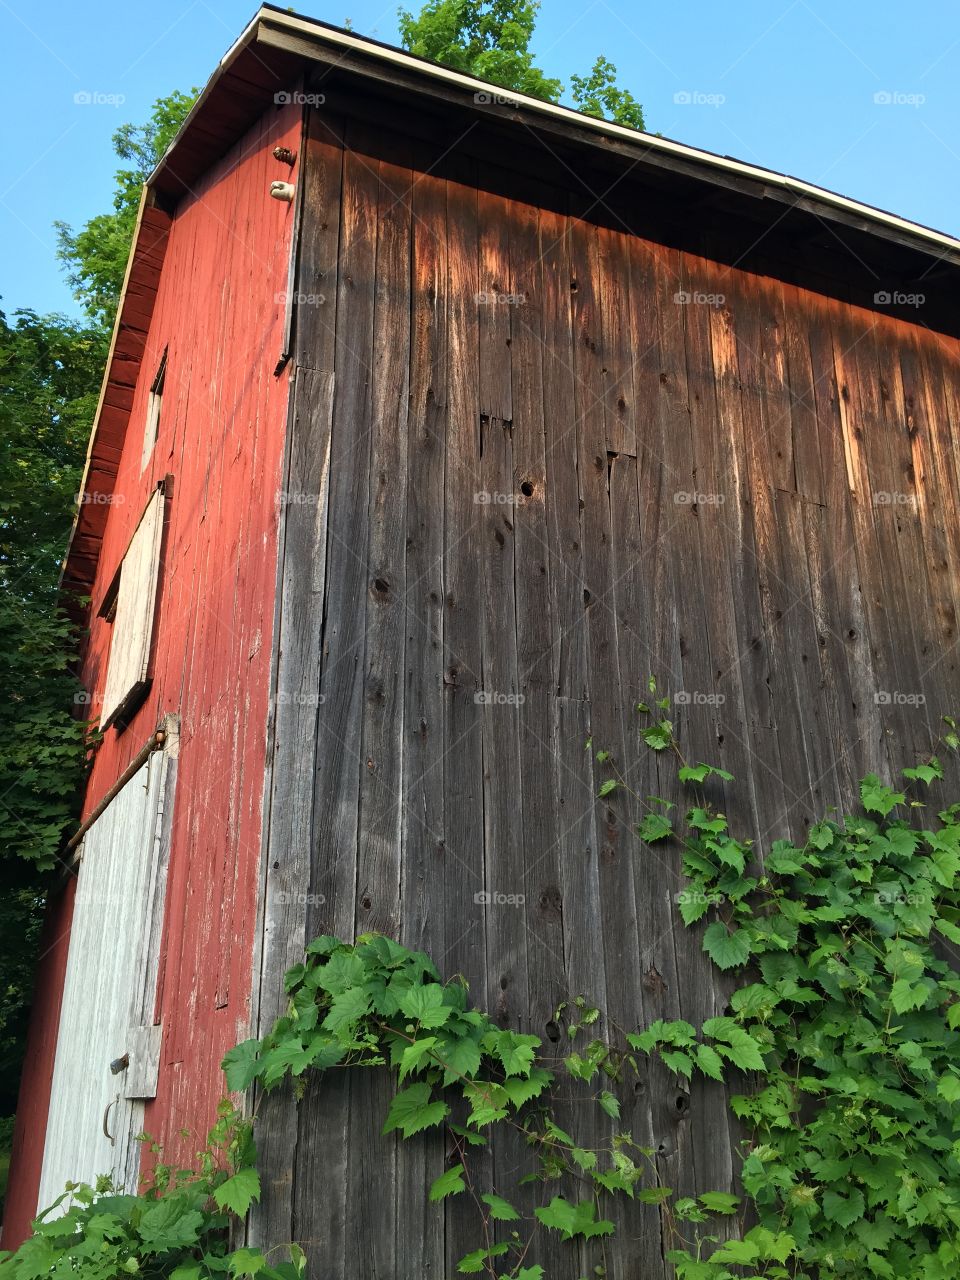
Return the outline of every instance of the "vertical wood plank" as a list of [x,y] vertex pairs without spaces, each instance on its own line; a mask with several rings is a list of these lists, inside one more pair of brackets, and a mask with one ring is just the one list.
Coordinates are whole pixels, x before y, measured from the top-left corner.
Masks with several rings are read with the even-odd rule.
[[[334,392],[334,353],[343,161],[342,141],[331,133],[328,122],[309,112],[301,181],[305,187],[296,292],[316,300],[296,308],[295,367],[282,490],[276,495],[283,519],[277,631],[278,660],[273,693],[273,752],[262,892],[263,939],[257,1003],[259,1036],[265,1035],[285,1006],[283,973],[301,959],[307,939],[306,903],[313,877],[314,793],[301,779],[314,777],[318,745],[323,623],[326,601],[327,547]],[[251,1236],[261,1241],[298,1239],[299,1224],[295,1210],[295,1181],[309,1181],[310,1173],[293,1167],[301,1115],[288,1086],[260,1099],[257,1132],[264,1187],[263,1199],[251,1216]],[[311,1107],[312,1095],[303,1102],[303,1110]]]
[[[488,986],[487,919],[479,895],[497,888],[488,880],[485,841],[483,708],[475,697],[483,688],[483,659],[479,621],[483,575],[478,534],[478,507],[474,496],[482,490],[479,394],[478,206],[474,166],[463,163],[457,180],[448,181],[446,236],[448,281],[447,312],[448,335],[447,350],[448,423],[444,485],[444,640],[443,803],[445,826],[443,861],[445,944],[439,963],[447,974],[462,974],[481,999]],[[460,1258],[476,1244],[476,1216],[464,1197],[446,1201],[445,1266],[452,1275]],[[475,1162],[481,1176],[491,1177],[490,1153],[482,1152]]]
[[[447,922],[444,907],[444,647],[443,516],[447,418],[447,318],[446,183],[419,171],[412,186],[412,267],[408,468],[405,521],[406,573],[405,607],[404,788],[402,799],[402,908],[399,939],[408,947],[437,955],[445,954]],[[413,1274],[439,1277],[444,1271],[444,1213],[426,1201],[423,1192],[443,1171],[443,1148],[431,1131],[399,1144],[397,1193],[398,1253]]]
[[[407,425],[410,354],[410,193],[412,178],[403,147],[392,158],[366,159],[379,181],[373,331],[371,445],[369,493],[365,532],[358,529],[366,586],[365,644],[357,850],[356,934],[373,931],[397,938],[400,924],[401,848],[401,810],[404,787],[404,650],[406,575],[404,533],[407,473]],[[358,1229],[353,1256],[363,1273],[383,1274],[393,1265],[396,1251],[397,1139],[385,1140],[380,1134],[393,1092],[392,1082],[382,1073],[362,1072],[350,1082],[351,1142],[348,1205],[356,1223],[379,1222],[378,1231]]]

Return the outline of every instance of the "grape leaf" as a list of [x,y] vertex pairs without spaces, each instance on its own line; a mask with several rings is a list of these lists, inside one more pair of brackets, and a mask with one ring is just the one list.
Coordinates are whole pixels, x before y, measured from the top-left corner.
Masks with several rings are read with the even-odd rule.
[[441,1122],[449,1112],[449,1107],[444,1101],[430,1101],[431,1087],[428,1083],[419,1083],[397,1094],[394,1098],[382,1131],[385,1135],[400,1128],[405,1138]]
[[457,1194],[465,1190],[465,1183],[463,1177],[464,1167],[462,1163],[448,1170],[433,1181],[429,1190],[429,1201],[434,1202],[439,1201],[450,1195]]
[[229,1257],[229,1267],[231,1275],[253,1277],[268,1264],[263,1254],[257,1249],[241,1248],[234,1251]]
[[827,1190],[823,1197],[823,1212],[828,1221],[836,1222],[843,1227],[847,1227],[863,1215],[865,1203],[863,1194],[859,1189],[853,1188],[848,1195],[842,1195],[834,1191]]
[[559,1231],[564,1240],[570,1240],[579,1235],[588,1238],[611,1234],[614,1230],[614,1224],[606,1220],[595,1220],[596,1207],[593,1201],[584,1201],[575,1205],[570,1203],[561,1197],[554,1197],[548,1206],[537,1208],[535,1212],[537,1219],[546,1226]]
[[739,1203],[738,1197],[728,1193],[715,1191],[702,1194],[699,1199],[706,1209],[713,1213],[728,1215],[736,1213]]
[[147,1253],[161,1253],[174,1249],[192,1246],[196,1241],[204,1221],[202,1214],[195,1210],[189,1210],[182,1197],[170,1196],[160,1200],[145,1211],[140,1220],[138,1231]]
[[262,1042],[255,1039],[247,1039],[234,1047],[224,1056],[221,1065],[224,1072],[229,1090],[237,1092],[245,1090],[257,1076],[260,1064],[259,1057]]
[[462,1258],[458,1264],[458,1270],[463,1273],[472,1273],[486,1270],[485,1264],[488,1258],[501,1256],[509,1251],[510,1245],[506,1243],[500,1243],[488,1249],[483,1248],[476,1250]]
[[491,1193],[481,1194],[480,1199],[488,1206],[491,1218],[503,1221],[510,1221],[519,1219],[520,1215],[516,1209],[506,1200],[501,1197]]
[[399,1003],[401,1011],[408,1017],[417,1022],[424,1028],[434,1028],[444,1025],[453,1013],[452,1007],[444,1004],[444,988],[438,984],[429,984],[424,986],[413,986],[401,997]]
[[248,1167],[240,1170],[214,1190],[213,1197],[218,1206],[229,1210],[240,1217],[244,1217],[248,1211],[252,1202],[260,1200],[260,1182],[258,1173],[254,1168]]
[[697,1065],[704,1074],[715,1080],[723,1080],[723,1073],[722,1062],[719,1056],[713,1048],[704,1044],[698,1044],[696,1048],[696,1059]]
[[619,1119],[620,1115],[620,1104],[618,1099],[610,1092],[604,1089],[599,1096],[598,1103],[608,1116],[614,1119]]
[[743,928],[730,933],[723,922],[717,920],[705,930],[702,947],[720,969],[725,970],[744,965],[752,952],[749,936]]
[[647,843],[653,843],[673,835],[673,827],[669,819],[660,814],[647,813],[637,827],[637,833],[641,839]]
[[880,781],[876,775],[870,774],[862,780],[860,787],[861,800],[864,807],[868,812],[874,812],[885,818],[895,806],[904,802],[905,798],[904,794],[895,792]]

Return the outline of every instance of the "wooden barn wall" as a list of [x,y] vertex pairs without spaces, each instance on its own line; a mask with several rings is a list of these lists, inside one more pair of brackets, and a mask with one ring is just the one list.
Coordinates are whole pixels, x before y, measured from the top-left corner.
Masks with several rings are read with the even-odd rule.
[[[277,144],[300,149],[301,107],[271,108],[177,207],[125,438],[92,596],[91,626],[82,675],[95,707],[104,687],[110,628],[96,613],[157,480],[172,474],[173,490],[161,572],[153,682],[149,694],[124,731],[107,730],[86,790],[85,814],[93,810],[167,712],[180,712],[182,735],[156,1014],[164,1027],[157,1099],[146,1107],[146,1129],[163,1140],[170,1157],[194,1153],[223,1091],[220,1058],[249,1028],[269,676],[273,629],[279,485],[289,388],[287,373],[274,374],[284,343],[285,304],[293,209],[267,195],[271,181],[290,175],[270,154]],[[35,1210],[70,915],[72,885],[51,911],[49,952],[41,970],[6,1213],[4,1243],[17,1243]],[[147,397],[164,348],[168,349],[159,438],[142,475],[141,458]]]
[[[614,753],[638,794],[679,800],[674,764],[640,748],[633,705],[656,675],[687,753],[730,769],[737,781],[713,792],[737,829],[763,842],[802,832],[831,805],[850,806],[863,772],[891,773],[931,747],[941,713],[956,709],[960,519],[960,350],[956,341],[910,325],[594,224],[589,208],[492,194],[490,165],[433,156],[417,143],[328,118],[313,120],[307,158],[280,618],[276,735],[265,897],[260,1030],[283,1008],[282,974],[312,935],[380,930],[431,954],[446,975],[465,974],[473,999],[504,1025],[557,1042],[554,1008],[579,993],[602,1007],[601,1034],[680,1015],[696,1024],[724,1009],[725,993],[672,900],[681,887],[676,848],[643,848],[632,833],[636,805],[596,799],[604,773],[585,749],[586,738]],[[402,1143],[379,1136],[391,1089],[381,1073],[333,1073],[311,1082],[299,1106],[283,1093],[262,1099],[258,1132],[265,1182],[257,1238],[303,1242],[317,1278],[442,1279],[479,1236],[467,1196],[433,1207],[425,1191],[446,1160],[439,1130]],[[689,1095],[656,1063],[622,1101],[625,1124],[657,1151],[663,1182],[681,1191],[731,1187],[736,1161],[721,1086],[696,1081]],[[608,1253],[616,1277],[664,1275],[657,1210],[636,1206]],[[576,1280],[600,1259],[566,1245],[547,1269],[556,1280]],[[500,1191],[522,1154],[500,1145],[489,1168]],[[569,1106],[568,1123],[591,1146],[583,1110]],[[521,897],[523,905],[478,902],[480,893]]]

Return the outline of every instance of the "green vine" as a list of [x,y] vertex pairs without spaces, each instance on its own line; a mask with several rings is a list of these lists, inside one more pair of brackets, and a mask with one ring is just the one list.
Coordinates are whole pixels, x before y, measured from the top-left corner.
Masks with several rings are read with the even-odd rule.
[[[622,1199],[660,1206],[677,1280],[835,1280],[875,1276],[888,1280],[953,1280],[960,1272],[960,1045],[960,977],[947,958],[960,939],[960,804],[944,807],[931,820],[919,793],[944,778],[936,756],[903,771],[903,791],[870,775],[860,784],[860,813],[815,824],[801,846],[777,839],[761,858],[750,840],[736,838],[704,792],[734,779],[722,769],[684,760],[668,717],[668,698],[638,705],[644,744],[678,759],[678,780],[697,794],[679,831],[668,802],[648,796],[637,832],[644,843],[674,844],[687,886],[677,899],[680,914],[718,970],[743,977],[724,1014],[701,1024],[659,1021],[612,1041],[587,1037],[602,1015],[582,995],[559,1006],[554,1021],[566,1022],[570,1051],[548,1052],[539,1038],[504,1029],[470,1005],[463,979],[443,980],[429,957],[376,934],[351,942],[320,936],[286,977],[289,1008],[263,1040],[249,1039],[228,1052],[223,1065],[230,1090],[273,1089],[289,1078],[301,1098],[309,1073],[364,1067],[390,1071],[397,1086],[383,1129],[405,1137],[445,1125],[455,1155],[426,1193],[434,1203],[460,1194],[473,1201],[479,1218],[477,1247],[459,1261],[458,1270],[500,1280],[546,1280],[536,1255],[551,1232],[565,1241],[595,1241],[601,1260],[593,1274],[607,1275],[606,1248]],[[217,1271],[298,1280],[304,1257],[293,1245],[292,1262],[273,1266],[256,1250],[227,1251],[223,1209],[242,1216],[258,1191],[248,1129],[226,1105],[230,1170],[211,1156],[198,1175],[156,1176],[146,1200],[83,1189],[63,1220],[41,1220],[33,1240],[0,1267],[0,1280],[34,1280],[60,1271],[103,1279],[137,1273],[198,1280]],[[739,1175],[743,1199],[725,1190],[681,1197],[661,1184],[655,1153],[622,1129],[616,1091],[654,1054],[682,1082],[700,1076],[738,1085],[730,1104],[747,1132]],[[531,1152],[531,1171],[513,1187],[487,1186],[481,1156],[493,1125],[518,1132]],[[196,1234],[174,1246],[187,1252],[173,1269],[144,1248],[142,1222],[173,1195],[181,1208],[168,1211],[175,1231],[186,1213]],[[555,1105],[561,1092],[581,1091],[599,1107],[609,1139],[588,1147],[560,1126]],[[629,784],[609,752],[595,755],[611,775],[599,789],[612,802]],[[948,720],[943,745],[960,748],[956,725]],[[91,1269],[87,1260],[91,1239],[105,1256]],[[521,1183],[538,1188],[532,1212]]]
[[[960,940],[960,804],[942,808],[933,822],[910,822],[927,807],[916,793],[944,779],[941,763],[933,757],[902,772],[913,797],[869,774],[860,784],[861,814],[824,820],[811,828],[802,847],[777,839],[761,860],[749,841],[733,838],[725,816],[704,802],[688,809],[684,835],[675,832],[665,802],[650,797],[638,832],[647,843],[678,840],[686,886],[677,904],[686,926],[705,926],[701,946],[720,970],[740,972],[746,981],[731,997],[728,1016],[703,1023],[701,1034],[749,1038],[760,1049],[739,1054],[739,1064],[761,1073],[760,1088],[731,1098],[732,1109],[750,1131],[740,1178],[758,1227],[704,1257],[704,1243],[672,1253],[679,1280],[727,1280],[726,1264],[742,1264],[757,1276],[882,1277],[886,1280],[947,1280],[960,1274],[960,1049],[960,976],[947,958]],[[687,1022],[657,1023],[629,1040],[636,1049],[657,1053],[678,1076],[725,1078],[726,1069]],[[712,776],[732,782],[730,774],[706,764],[684,761],[667,715],[668,698],[636,708],[649,721],[641,734],[650,749],[676,753],[681,783],[701,785]],[[960,747],[956,723],[948,717],[942,743],[952,751]],[[603,785],[608,796],[627,784],[611,761],[614,777]]]

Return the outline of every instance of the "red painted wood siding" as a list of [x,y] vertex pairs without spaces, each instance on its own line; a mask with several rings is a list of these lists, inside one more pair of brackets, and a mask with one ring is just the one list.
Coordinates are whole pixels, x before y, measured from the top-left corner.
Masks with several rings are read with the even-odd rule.
[[[167,712],[180,712],[182,734],[158,994],[164,1032],[157,1099],[147,1107],[146,1128],[164,1143],[168,1157],[189,1156],[210,1123],[224,1084],[218,1066],[222,1053],[247,1033],[252,976],[282,453],[288,394],[288,374],[273,374],[283,346],[284,302],[293,218],[292,205],[269,198],[270,181],[292,176],[270,153],[277,144],[300,150],[300,107],[269,110],[176,210],[121,459],[92,597],[92,625],[84,662],[84,684],[96,695],[104,690],[110,627],[95,615],[153,488],[164,475],[173,474],[174,486],[161,577],[154,679],[149,695],[125,731],[108,730],[89,782],[84,812],[92,810]],[[21,1240],[35,1211],[73,892],[52,907],[22,1088],[4,1231],[6,1248]],[[148,393],[165,346],[168,352],[158,443],[142,475],[140,467]],[[177,1136],[182,1125],[193,1131],[186,1141]]]

